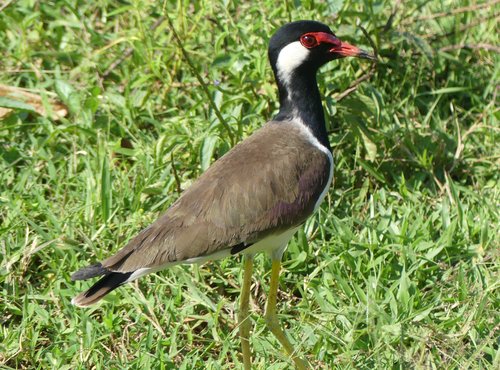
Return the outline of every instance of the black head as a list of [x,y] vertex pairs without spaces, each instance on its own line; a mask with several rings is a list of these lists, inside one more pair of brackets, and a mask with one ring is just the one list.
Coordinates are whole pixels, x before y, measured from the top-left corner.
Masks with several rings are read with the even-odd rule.
[[287,24],[281,27],[271,38],[268,51],[271,64],[274,71],[278,79],[282,79],[294,72],[302,70],[307,71],[316,72],[318,68],[332,60],[348,56],[352,56],[371,59],[375,59],[372,55],[356,47],[338,39],[328,26],[322,23],[314,21],[295,21]]

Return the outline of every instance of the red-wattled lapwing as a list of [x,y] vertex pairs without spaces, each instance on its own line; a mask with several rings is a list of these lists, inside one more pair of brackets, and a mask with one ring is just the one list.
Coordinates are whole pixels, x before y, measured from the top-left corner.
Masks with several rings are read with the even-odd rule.
[[116,254],[101,262],[82,269],[72,275],[72,280],[84,280],[101,276],[100,280],[88,290],[73,299],[72,303],[78,306],[87,306],[95,303],[117,287],[150,273],[181,263],[199,263],[241,253],[245,254],[243,283],[240,304],[240,334],[245,369],[251,369],[251,353],[249,343],[250,323],[248,319],[248,306],[254,253],[268,251],[272,260],[270,288],[265,316],[269,328],[293,360],[298,369],[307,368],[307,362],[298,357],[292,345],[280,327],[276,312],[276,301],[281,259],[287,243],[300,226],[319,206],[328,191],[333,175],[333,159],[328,139],[322,105],[316,79],[317,70],[329,61],[348,56],[375,59],[370,54],[337,38],[327,25],[313,21],[298,21],[287,24],[278,30],[270,40],[269,57],[279,90],[280,110],[276,117],[228,152],[199,177],[157,221],[143,230]]

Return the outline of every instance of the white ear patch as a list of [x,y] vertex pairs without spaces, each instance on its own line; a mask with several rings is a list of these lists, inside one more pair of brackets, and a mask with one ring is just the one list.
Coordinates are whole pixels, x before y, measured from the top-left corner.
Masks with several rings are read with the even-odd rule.
[[285,85],[288,85],[293,71],[305,61],[309,55],[310,51],[306,48],[298,41],[289,44],[280,51],[276,64],[277,72],[279,79],[285,83]]

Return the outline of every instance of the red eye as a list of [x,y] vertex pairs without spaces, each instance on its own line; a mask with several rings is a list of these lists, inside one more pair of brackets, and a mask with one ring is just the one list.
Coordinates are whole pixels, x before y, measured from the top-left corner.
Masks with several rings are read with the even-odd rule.
[[303,46],[307,48],[312,48],[318,45],[318,43],[316,39],[313,35],[309,34],[305,34],[300,37],[300,41]]

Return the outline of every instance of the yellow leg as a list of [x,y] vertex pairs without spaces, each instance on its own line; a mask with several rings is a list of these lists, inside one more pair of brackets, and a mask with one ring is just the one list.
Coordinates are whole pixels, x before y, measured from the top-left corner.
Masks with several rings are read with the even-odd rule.
[[239,325],[239,332],[241,344],[244,369],[247,370],[251,370],[251,353],[249,339],[251,324],[249,316],[249,301],[251,284],[251,280],[253,268],[253,255],[246,255],[244,258],[244,275],[240,298]]
[[308,363],[299,357],[296,353],[292,345],[283,331],[280,327],[278,318],[276,312],[276,304],[278,287],[281,264],[280,260],[276,259],[272,259],[272,268],[269,293],[265,316],[266,322],[268,327],[284,348],[286,352],[292,359],[297,369],[302,370],[309,368]]

